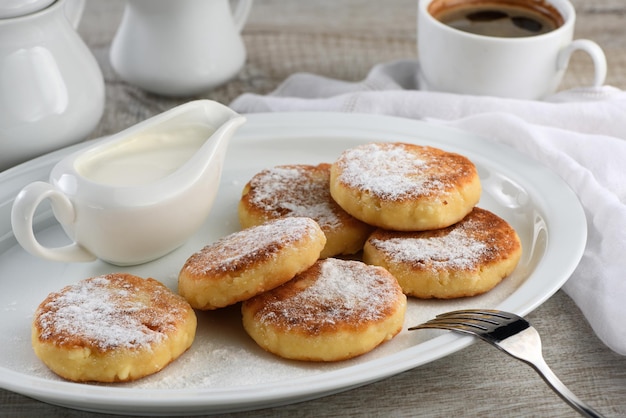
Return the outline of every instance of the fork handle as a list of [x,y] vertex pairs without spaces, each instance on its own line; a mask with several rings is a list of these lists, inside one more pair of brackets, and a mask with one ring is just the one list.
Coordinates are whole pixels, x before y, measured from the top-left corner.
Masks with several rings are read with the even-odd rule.
[[552,371],[545,361],[542,359],[534,359],[534,362],[528,362],[540,375],[543,379],[551,388],[559,396],[573,408],[583,416],[594,418],[603,418],[603,416],[592,408],[579,399],[576,395],[569,390]]

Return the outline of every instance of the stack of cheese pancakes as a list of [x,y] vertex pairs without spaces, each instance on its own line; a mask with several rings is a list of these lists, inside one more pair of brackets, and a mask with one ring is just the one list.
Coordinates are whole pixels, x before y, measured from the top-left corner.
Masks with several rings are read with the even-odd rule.
[[[239,216],[242,227],[251,228],[279,218],[304,217],[314,219],[325,235],[326,242],[315,265],[280,287],[243,303],[244,326],[255,341],[267,350],[286,357],[313,360],[333,360],[350,357],[367,350],[351,341],[370,341],[370,349],[400,332],[405,303],[402,297],[374,281],[393,276],[405,295],[420,298],[455,298],[478,295],[490,290],[514,270],[521,256],[521,243],[514,229],[505,221],[491,212],[476,207],[481,195],[480,179],[473,163],[464,156],[431,147],[404,143],[371,143],[345,150],[333,164],[279,166],[258,172],[245,186],[239,206]],[[345,307],[360,304],[372,307],[365,314],[363,306],[354,309],[360,315],[349,316]],[[382,332],[375,337],[367,338],[374,328]],[[361,261],[346,261],[338,258],[357,258],[362,253]]]

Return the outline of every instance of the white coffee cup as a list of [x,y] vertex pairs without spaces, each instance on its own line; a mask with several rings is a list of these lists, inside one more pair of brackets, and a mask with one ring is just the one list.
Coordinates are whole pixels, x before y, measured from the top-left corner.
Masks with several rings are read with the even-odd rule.
[[[606,77],[606,58],[601,48],[592,41],[583,39],[573,40],[574,25],[576,16],[574,7],[568,0],[544,0],[561,15],[563,23],[552,31],[539,35],[520,37],[502,37],[479,35],[453,28],[436,19],[430,12],[439,4],[461,3],[468,0],[418,0],[418,53],[420,64],[419,82],[420,89],[474,95],[483,95],[523,99],[541,99],[556,91],[561,81],[573,52],[578,50],[586,52],[592,59],[595,71],[592,86],[602,86]],[[530,4],[538,2],[529,0]]]

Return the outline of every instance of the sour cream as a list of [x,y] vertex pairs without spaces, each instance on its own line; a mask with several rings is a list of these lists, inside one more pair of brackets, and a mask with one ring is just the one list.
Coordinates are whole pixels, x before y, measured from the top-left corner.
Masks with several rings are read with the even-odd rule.
[[91,181],[103,184],[122,187],[146,185],[166,177],[174,172],[187,162],[211,135],[214,131],[213,127],[200,125],[189,125],[165,132],[148,132],[131,137],[124,141],[85,155],[76,161],[76,170],[83,176]]

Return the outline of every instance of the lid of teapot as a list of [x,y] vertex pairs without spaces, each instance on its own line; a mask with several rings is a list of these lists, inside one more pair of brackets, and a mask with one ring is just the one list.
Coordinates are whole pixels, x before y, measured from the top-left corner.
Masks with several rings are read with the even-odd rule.
[[44,9],[54,2],[56,0],[0,0],[0,19],[7,18],[12,18],[22,16]]

